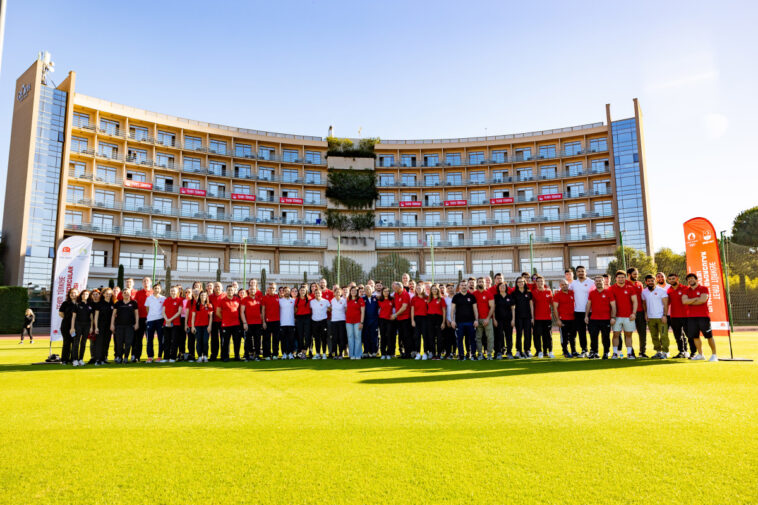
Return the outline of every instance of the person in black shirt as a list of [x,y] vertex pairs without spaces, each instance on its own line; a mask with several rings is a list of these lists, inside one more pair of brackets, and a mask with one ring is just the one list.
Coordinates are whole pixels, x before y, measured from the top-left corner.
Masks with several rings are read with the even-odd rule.
[[133,343],[135,332],[139,326],[139,320],[138,305],[136,301],[131,299],[131,289],[126,288],[122,293],[123,300],[119,301],[115,303],[111,318],[110,329],[114,336],[115,346],[116,363],[127,363]]
[[83,357],[87,339],[92,330],[93,323],[92,318],[93,311],[88,302],[89,298],[89,290],[84,289],[80,294],[75,305],[71,323],[71,331],[73,335],[73,344],[72,353],[74,366],[84,366]]
[[[478,315],[476,299],[472,293],[468,292],[466,280],[459,283],[459,292],[452,297],[451,318],[453,328],[456,330],[456,343],[458,348],[459,360],[465,360],[465,356],[463,342],[465,337],[470,342],[474,341],[476,328],[478,325]],[[472,355],[471,359],[475,359]]]
[[[516,288],[511,295],[513,301],[512,309],[513,319],[511,324],[516,330],[516,358],[531,358],[531,348],[533,317],[533,296],[526,285],[526,281],[524,277],[519,277],[516,281]],[[522,334],[524,339],[522,347]]]
[[495,332],[495,349],[497,353],[497,359],[502,359],[504,350],[507,359],[513,359],[512,351],[513,339],[513,325],[512,327],[513,314],[512,310],[513,302],[511,295],[508,292],[508,285],[502,282],[497,285],[497,290],[494,299],[495,310],[493,323]]
[[101,293],[99,289],[94,289],[90,294],[87,303],[90,307],[91,311],[91,317],[92,321],[91,328],[88,338],[82,339],[80,351],[80,361],[83,357],[87,340],[89,340],[90,350],[90,359],[87,364],[97,364],[96,349],[95,350],[96,339],[95,332],[96,320],[95,313],[101,301]]
[[112,333],[110,329],[110,325],[113,309],[113,292],[111,288],[107,288],[103,291],[101,299],[95,309],[94,323],[95,343],[95,351],[96,365],[101,365],[107,363],[107,357]]
[[76,354],[78,359],[78,349],[72,353],[73,338],[71,334],[72,320],[79,292],[75,287],[68,291],[66,300],[62,302],[59,308],[59,315],[62,320],[59,328],[63,341],[61,356],[61,363],[65,365],[74,362],[73,356]]
[[23,344],[25,334],[28,335],[30,344],[34,344],[32,330],[33,324],[35,320],[35,316],[33,312],[30,308],[27,308],[25,312],[24,321],[21,332],[19,344]]

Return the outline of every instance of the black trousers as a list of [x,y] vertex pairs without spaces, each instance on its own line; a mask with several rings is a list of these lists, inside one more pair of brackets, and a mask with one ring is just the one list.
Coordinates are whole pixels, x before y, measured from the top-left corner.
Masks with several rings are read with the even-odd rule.
[[425,351],[432,352],[434,356],[439,357],[443,351],[442,330],[441,326],[443,322],[442,315],[436,314],[431,314],[427,316],[427,341],[425,341]]
[[607,355],[611,347],[610,332],[611,334],[610,320],[596,320],[590,319],[588,327],[590,339],[591,352],[598,353],[598,335],[602,333],[603,355]]
[[209,360],[213,361],[217,359],[219,355],[220,344],[221,326],[221,321],[212,321],[210,340],[210,353]]
[[97,333],[95,338],[96,356],[96,360],[104,362],[107,361],[107,357],[111,339],[111,333],[110,328],[99,328],[98,335]]
[[279,326],[279,333],[280,337],[282,352],[283,356],[295,352],[295,326]]
[[277,357],[279,354],[279,344],[280,340],[279,335],[279,321],[270,321],[266,323],[266,327],[263,331],[262,345],[263,349],[263,357]]
[[413,325],[413,344],[412,351],[418,353],[421,351],[422,341],[422,337],[424,345],[426,345],[427,335],[427,316],[419,316],[414,316]]
[[145,334],[146,328],[146,318],[139,318],[138,329],[134,331],[134,336],[132,348],[132,356],[138,360],[142,358],[141,357],[143,346],[143,338]]
[[551,333],[552,327],[552,319],[547,320],[535,320],[534,335],[535,346],[538,353],[541,352],[545,353],[552,352],[552,337]]
[[300,352],[310,352],[311,346],[311,315],[297,315],[295,318],[296,340],[295,351]]
[[645,319],[645,315],[644,311],[637,311],[635,319],[635,324],[638,335],[639,341],[639,350],[640,354],[646,353],[647,327],[647,322]]
[[230,345],[233,341],[234,347],[234,353],[235,359],[240,359],[240,350],[243,333],[241,325],[237,325],[233,326],[221,327],[221,360],[228,360],[230,356]]
[[[74,340],[76,344],[76,354],[78,360],[83,360],[85,352],[89,334],[90,328],[90,323],[81,324],[77,321],[75,324],[75,333]],[[94,359],[94,354],[92,351],[92,347],[90,347],[92,356]]]
[[378,351],[378,341],[379,319],[369,319],[365,318],[363,327],[361,331],[362,342],[365,354],[376,354]]
[[676,342],[678,351],[681,353],[687,352],[687,344],[689,340],[690,351],[692,353],[697,352],[693,341],[686,332],[687,326],[687,318],[673,317],[668,319],[671,328]]
[[163,328],[164,344],[164,359],[171,360],[176,360],[178,351],[179,343],[184,334],[184,328],[177,323],[172,326]]
[[446,356],[450,356],[455,355],[456,351],[456,341],[455,330],[450,326],[450,322],[446,320],[446,328],[442,331],[443,345],[444,351]]
[[564,355],[568,355],[576,352],[576,333],[577,333],[575,320],[565,320],[561,319],[562,326],[560,329],[562,350]]
[[129,358],[134,338],[135,331],[133,325],[122,325],[120,326],[115,326],[114,337],[115,349],[114,351],[115,357],[126,361]]
[[195,334],[191,331],[191,327],[187,327],[185,333],[187,341],[186,356],[188,360],[194,360],[196,347],[195,340],[196,342]]
[[347,342],[346,321],[331,321],[332,331],[330,345],[330,353],[335,356],[342,356],[347,349]]
[[574,324],[576,333],[578,337],[580,347],[583,353],[585,353],[588,351],[587,340],[587,325],[585,321],[586,312],[574,312]]
[[395,355],[396,334],[395,321],[388,319],[379,319],[379,325],[381,348],[381,355],[394,357]]
[[[68,363],[74,361],[73,355],[78,354],[78,346],[76,351],[72,353],[74,341],[72,336],[70,333],[70,324],[61,324],[61,333],[63,340],[61,355],[61,362]],[[64,328],[64,326],[68,326],[68,328]]]
[[413,329],[411,325],[410,319],[406,319],[402,320],[396,320],[396,328],[397,326],[399,340],[402,347],[402,356],[406,358],[410,356],[410,353],[413,349]]
[[[516,340],[516,352],[522,353],[531,350],[532,338],[532,326],[530,317],[519,317],[517,316],[515,320]],[[522,343],[522,334],[523,336],[523,346]]]
[[512,318],[508,317],[509,318],[496,318],[497,325],[494,329],[494,349],[496,354],[500,354],[512,352],[513,340],[513,328],[511,324]]
[[314,349],[317,354],[326,354],[328,351],[327,347],[328,343],[328,336],[327,319],[311,322],[311,331],[314,342]]
[[262,353],[261,345],[262,341],[262,324],[248,324],[248,328],[245,334],[244,352],[247,357],[254,358],[258,358]]

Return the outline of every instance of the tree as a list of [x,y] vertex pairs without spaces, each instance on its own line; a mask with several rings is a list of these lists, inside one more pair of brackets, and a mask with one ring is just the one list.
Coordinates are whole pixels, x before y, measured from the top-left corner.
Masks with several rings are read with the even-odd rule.
[[[352,281],[359,283],[364,283],[367,279],[365,272],[360,264],[348,257],[341,256],[339,264],[340,266],[340,284],[344,285]],[[337,257],[334,257],[331,268],[325,266],[321,268],[321,274],[327,281],[327,285],[331,286],[337,283]]]
[[124,288],[124,268],[123,264],[119,264],[118,269],[117,277],[117,281],[116,283],[119,288],[123,290]]
[[165,285],[166,291],[170,290],[171,286],[171,281],[172,283],[171,276],[171,269],[169,266],[166,270],[166,287]]
[[731,240],[735,243],[747,246],[758,246],[758,206],[746,210],[737,215],[733,223],[731,236]]
[[308,284],[308,278],[307,271],[303,271],[303,284],[306,285]]
[[265,292],[267,284],[266,268],[262,268],[261,271],[261,289]]
[[220,282],[221,280],[221,270],[219,267],[216,272],[216,282]]
[[370,270],[368,277],[377,281],[382,281],[384,285],[389,285],[395,281],[399,281],[404,273],[408,273],[411,268],[410,262],[396,253],[392,253],[378,259],[376,266]]
[[607,269],[607,273],[613,278],[617,270],[624,270],[624,264],[622,254],[626,259],[626,268],[634,267],[638,269],[641,278],[648,274],[656,275],[657,269],[654,260],[644,252],[630,247],[624,247],[622,253],[622,248],[618,247],[615,254],[616,258],[610,262]]
[[657,270],[663,272],[667,277],[669,273],[675,273],[679,276],[683,280],[687,272],[686,262],[686,258],[685,254],[676,253],[669,248],[660,248],[655,254],[655,262],[657,266]]
[[110,278],[108,284],[109,288],[113,289],[115,287],[115,283],[114,279]]

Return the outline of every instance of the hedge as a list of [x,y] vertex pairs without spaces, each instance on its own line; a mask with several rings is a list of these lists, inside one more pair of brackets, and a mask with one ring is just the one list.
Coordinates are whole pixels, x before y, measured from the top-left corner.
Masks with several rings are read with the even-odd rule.
[[0,288],[0,333],[20,333],[23,325],[25,312],[28,307],[28,292],[27,288],[18,286],[4,286]]

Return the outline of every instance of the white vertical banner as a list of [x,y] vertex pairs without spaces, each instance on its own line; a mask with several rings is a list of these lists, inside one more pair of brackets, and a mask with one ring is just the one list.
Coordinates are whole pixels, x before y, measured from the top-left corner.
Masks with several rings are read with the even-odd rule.
[[93,240],[87,237],[79,236],[71,236],[60,243],[56,252],[54,276],[52,292],[51,323],[51,341],[57,341],[63,339],[60,331],[61,319],[59,315],[59,307],[65,301],[69,290],[73,288],[80,290],[86,287],[89,272]]

